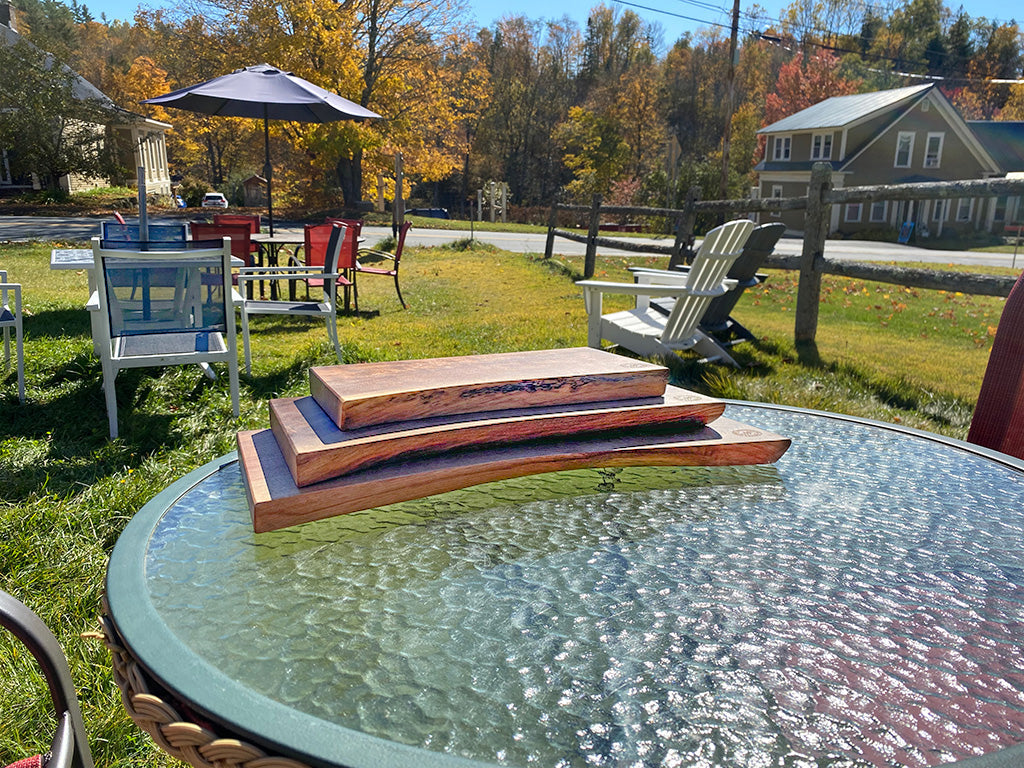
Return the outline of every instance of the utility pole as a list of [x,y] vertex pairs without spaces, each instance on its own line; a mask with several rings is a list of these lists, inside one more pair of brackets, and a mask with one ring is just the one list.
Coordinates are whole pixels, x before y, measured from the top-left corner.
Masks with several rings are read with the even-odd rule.
[[731,133],[731,123],[734,107],[734,87],[738,40],[738,29],[740,6],[740,0],[734,0],[731,29],[730,50],[727,77],[726,117],[723,138],[723,157],[720,186],[721,199],[728,199],[728,175]]

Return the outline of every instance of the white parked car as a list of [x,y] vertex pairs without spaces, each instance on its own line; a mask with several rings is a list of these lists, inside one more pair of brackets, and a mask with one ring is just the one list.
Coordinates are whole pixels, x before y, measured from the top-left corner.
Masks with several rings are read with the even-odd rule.
[[228,202],[226,198],[222,193],[216,192],[209,192],[204,195],[201,203],[201,207],[211,207],[228,208]]

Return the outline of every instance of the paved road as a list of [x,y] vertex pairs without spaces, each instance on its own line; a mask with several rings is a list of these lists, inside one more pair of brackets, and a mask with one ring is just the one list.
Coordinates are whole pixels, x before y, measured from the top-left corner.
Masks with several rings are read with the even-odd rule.
[[[992,266],[1024,266],[1024,252],[1018,255],[932,250],[897,244],[862,241],[831,240],[826,243],[825,254],[827,258],[865,261],[902,262],[911,261],[941,264],[953,263]],[[101,219],[85,217],[44,217],[0,216],[0,241],[39,240],[86,240],[99,233]],[[507,251],[525,253],[544,253],[545,234],[500,232],[475,232],[474,237]],[[413,228],[408,235],[409,245],[434,246],[471,236],[469,231],[434,230]],[[781,255],[798,255],[802,248],[802,240],[797,237],[784,237],[775,249]],[[584,255],[585,245],[571,241],[556,239],[555,252],[566,255]],[[363,233],[370,245],[392,234],[390,227],[371,226],[363,229]],[[598,253],[608,255],[637,256],[634,252],[600,247]],[[671,245],[670,238],[631,238],[631,241]],[[282,224],[275,227],[277,231],[301,231],[301,226]]]

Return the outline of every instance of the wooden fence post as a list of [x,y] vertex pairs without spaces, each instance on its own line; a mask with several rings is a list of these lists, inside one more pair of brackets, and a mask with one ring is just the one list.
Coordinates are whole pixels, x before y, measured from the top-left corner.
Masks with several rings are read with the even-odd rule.
[[831,216],[831,205],[825,203],[824,196],[832,188],[830,164],[817,163],[813,166],[809,185],[802,255],[800,261],[800,271],[795,320],[795,340],[797,344],[808,342],[813,344],[815,340],[819,310],[821,279],[823,273],[824,249]]
[[596,241],[599,233],[599,229],[602,197],[600,194],[594,194],[592,200],[592,204],[586,250],[584,269],[584,279],[588,279],[592,278],[596,267],[596,251],[597,245]]
[[701,198],[701,189],[695,186],[689,188],[686,195],[682,214],[677,221],[677,232],[669,262],[670,269],[692,260],[692,247],[694,240],[694,234],[696,214],[695,205]]
[[557,200],[552,203],[549,219],[545,250],[545,258],[550,259],[553,255],[553,248],[555,236],[554,231],[557,226],[557,217],[558,205]]

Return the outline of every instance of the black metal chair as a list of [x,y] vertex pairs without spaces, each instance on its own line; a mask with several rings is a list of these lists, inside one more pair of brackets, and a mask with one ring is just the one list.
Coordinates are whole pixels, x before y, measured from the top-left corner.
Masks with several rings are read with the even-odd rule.
[[54,635],[34,612],[10,594],[0,590],[0,623],[25,645],[40,666],[50,691],[57,728],[48,754],[17,761],[13,766],[38,766],[42,768],[94,768],[79,703],[65,655]]

